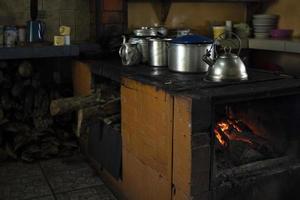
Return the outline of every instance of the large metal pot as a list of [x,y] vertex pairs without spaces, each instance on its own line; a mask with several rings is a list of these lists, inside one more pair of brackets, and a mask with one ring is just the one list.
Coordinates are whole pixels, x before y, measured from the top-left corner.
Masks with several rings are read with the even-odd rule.
[[151,38],[153,39],[149,39],[149,65],[157,67],[161,67],[169,65],[168,64],[168,43],[170,40],[171,39],[163,38]]
[[187,35],[189,36],[184,36],[177,39],[172,40],[169,45],[168,52],[168,66],[171,71],[191,73],[208,72],[209,65],[205,63],[202,59],[203,56],[206,55],[207,51],[211,50],[213,41],[211,39],[201,36],[191,36]]

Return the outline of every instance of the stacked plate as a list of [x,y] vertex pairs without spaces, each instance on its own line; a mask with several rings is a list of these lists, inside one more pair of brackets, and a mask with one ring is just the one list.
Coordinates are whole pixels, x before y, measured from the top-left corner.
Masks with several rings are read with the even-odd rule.
[[254,34],[255,38],[267,38],[269,37],[272,30],[277,28],[278,20],[278,16],[276,15],[260,14],[258,15],[254,15],[253,18],[253,22]]

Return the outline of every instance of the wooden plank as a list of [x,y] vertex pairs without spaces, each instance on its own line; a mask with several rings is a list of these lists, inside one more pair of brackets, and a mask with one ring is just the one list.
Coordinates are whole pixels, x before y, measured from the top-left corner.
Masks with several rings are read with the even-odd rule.
[[82,62],[77,60],[73,62],[72,70],[73,86],[74,96],[85,96],[91,94],[92,90],[91,91],[92,85],[91,86],[92,81],[92,77],[90,69],[88,63]]
[[173,146],[173,182],[175,186],[176,190],[176,194],[173,194],[173,199],[190,199],[191,187],[190,183],[191,183],[192,156],[191,125],[191,112],[192,100],[184,97],[175,97],[174,102],[174,123]]
[[136,200],[143,199],[171,199],[172,169],[172,143],[173,97],[161,90],[156,90],[156,88],[151,86],[142,84],[138,82],[124,78],[122,82],[121,92],[122,126],[123,152],[123,181],[125,196],[129,199]]

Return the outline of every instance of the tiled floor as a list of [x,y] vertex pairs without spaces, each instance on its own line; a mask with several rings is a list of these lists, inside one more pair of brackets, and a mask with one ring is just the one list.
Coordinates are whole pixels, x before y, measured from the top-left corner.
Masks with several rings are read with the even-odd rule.
[[81,156],[73,156],[73,157],[61,159],[53,159],[32,164],[28,164],[20,162],[0,163],[0,200],[117,200],[113,195],[89,166]]

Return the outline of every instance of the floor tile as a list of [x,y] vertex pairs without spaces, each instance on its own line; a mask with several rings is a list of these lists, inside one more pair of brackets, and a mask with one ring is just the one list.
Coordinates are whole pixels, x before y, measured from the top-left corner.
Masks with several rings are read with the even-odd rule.
[[57,199],[58,200],[87,200],[85,199],[92,200],[116,200],[116,199],[112,193],[103,185],[100,186],[92,187],[69,192],[56,195]]
[[40,162],[41,166],[45,172],[47,174],[55,172],[71,170],[78,169],[87,168],[91,168],[81,155],[75,155],[75,156],[64,158],[50,159],[52,160],[42,161]]
[[38,163],[32,163],[14,162],[5,162],[0,164],[0,183],[1,181],[1,180],[14,179],[25,176],[31,176],[33,177],[38,176],[42,176],[42,172],[40,168]]
[[50,189],[47,183],[45,178],[42,176],[32,176],[28,175],[30,176],[24,176],[17,178],[7,180],[6,182],[2,181],[0,183],[0,200],[23,200],[50,195],[52,194]]
[[40,197],[29,199],[26,200],[55,200],[54,196],[50,195],[52,196],[46,196]]
[[46,175],[51,186],[53,190],[56,194],[61,192],[65,192],[72,191],[72,190],[85,188],[98,185],[102,185],[103,183],[101,180],[94,172],[91,168],[81,168],[83,169],[79,169],[64,171],[55,172],[50,174],[46,174]]

